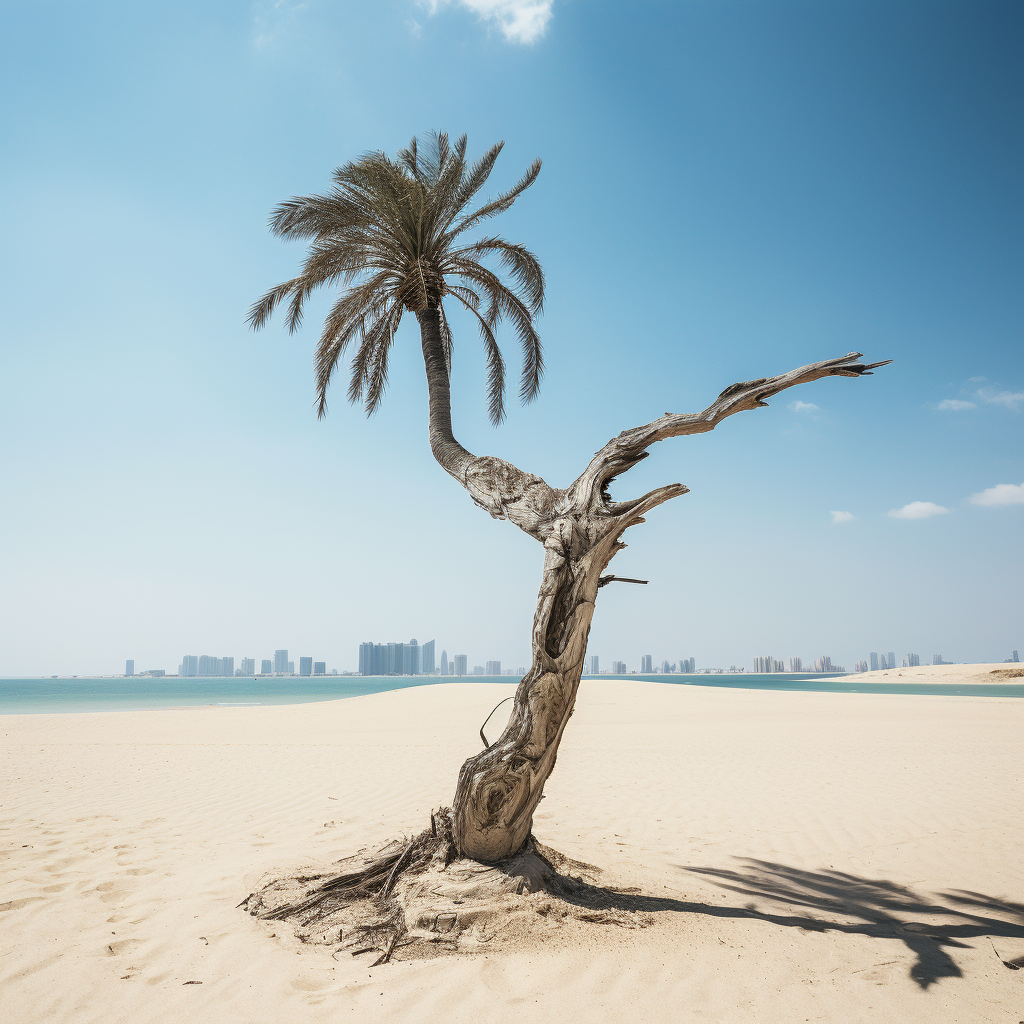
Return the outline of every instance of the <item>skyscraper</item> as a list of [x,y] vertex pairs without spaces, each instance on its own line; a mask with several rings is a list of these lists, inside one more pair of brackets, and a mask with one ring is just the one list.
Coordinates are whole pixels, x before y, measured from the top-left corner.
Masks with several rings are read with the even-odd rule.
[[300,656],[299,662],[300,666],[299,673],[301,677],[308,677],[312,675],[313,665],[313,661],[312,657]]
[[218,660],[220,661],[220,675],[226,677],[233,677],[235,672],[233,657],[226,657]]
[[133,658],[126,661],[125,676],[134,676],[135,672],[134,662]]
[[653,670],[652,656],[648,654],[641,656],[640,672],[646,674],[651,674]]
[[612,675],[626,675],[626,664],[621,661],[612,661]]
[[443,649],[440,656],[440,675],[447,676],[449,672],[447,656],[447,652]]
[[467,655],[463,654],[458,654],[454,656],[454,675],[459,676],[463,676],[467,675],[467,666],[468,662]]
[[262,659],[261,666],[261,675],[270,675],[273,671],[272,661],[269,659]]
[[877,652],[870,652],[869,656],[870,668],[871,671],[879,671],[879,660]]
[[274,663],[274,672],[278,674],[288,674],[288,653],[287,649],[275,650]]
[[405,674],[412,675],[421,675],[421,651],[417,640],[413,637],[406,646],[405,667]]
[[496,661],[487,661],[485,673],[488,676],[501,676],[501,664],[500,659]]
[[251,658],[243,658],[240,663],[241,673],[244,676],[255,675],[255,659]]
[[322,661],[314,662],[313,671],[314,676],[321,676],[326,675],[326,663]]
[[434,675],[436,670],[435,667],[435,641],[432,640],[421,646],[420,663],[420,672],[424,675]]
[[599,656],[595,655],[591,655],[588,660],[589,662],[588,673],[591,675],[599,675]]

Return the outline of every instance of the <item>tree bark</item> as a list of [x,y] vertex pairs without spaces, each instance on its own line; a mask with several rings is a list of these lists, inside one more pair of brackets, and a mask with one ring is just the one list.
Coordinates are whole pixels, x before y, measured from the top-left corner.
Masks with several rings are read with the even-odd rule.
[[465,762],[460,771],[453,807],[454,836],[459,855],[492,864],[514,857],[531,835],[533,814],[556,760],[558,747],[577,696],[598,589],[613,578],[601,576],[615,554],[625,546],[620,539],[625,530],[642,522],[648,510],[689,490],[681,484],[669,484],[631,501],[613,502],[607,490],[614,478],[646,458],[651,444],[670,437],[709,431],[730,414],[767,405],[767,398],[787,388],[828,376],[861,376],[890,361],[862,365],[859,352],[802,367],[780,376],[731,385],[703,413],[671,414],[613,437],[593,458],[583,474],[568,488],[558,489],[496,457],[473,457],[455,440],[451,430],[449,383],[436,311],[426,311],[419,316],[430,396],[430,440],[435,459],[468,490],[474,501],[494,517],[511,521],[544,545],[544,567],[532,632],[533,663],[517,689],[512,714],[504,731],[494,743]]

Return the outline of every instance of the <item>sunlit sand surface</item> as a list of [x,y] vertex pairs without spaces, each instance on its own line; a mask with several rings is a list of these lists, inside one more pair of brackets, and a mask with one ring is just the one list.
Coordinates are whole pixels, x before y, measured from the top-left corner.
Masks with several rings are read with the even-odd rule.
[[299,942],[287,924],[257,921],[236,906],[270,873],[329,864],[359,848],[425,828],[431,808],[450,801],[459,764],[479,747],[478,727],[511,685],[436,685],[319,704],[3,718],[2,849],[5,857],[0,1008],[9,1021],[562,1021],[1021,1021],[1024,974],[1003,964],[1024,955],[1024,699],[753,691],[586,679],[534,826],[540,842],[603,869],[599,884],[640,892],[609,898],[617,912],[588,921],[543,909],[544,895],[522,896],[527,922],[468,952],[425,959],[408,949],[387,965]]

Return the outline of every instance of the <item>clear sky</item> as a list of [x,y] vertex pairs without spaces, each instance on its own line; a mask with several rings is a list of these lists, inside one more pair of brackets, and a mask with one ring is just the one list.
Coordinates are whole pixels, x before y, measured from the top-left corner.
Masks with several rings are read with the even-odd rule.
[[500,456],[563,486],[610,436],[662,414],[703,408],[727,385],[855,350],[896,361],[869,378],[822,380],[727,421],[711,434],[665,442],[614,487],[619,498],[678,480],[692,489],[631,531],[612,571],[652,582],[601,590],[589,648],[604,661],[695,657],[698,667],[749,665],[755,654],[853,663],[873,650],[995,661],[1024,646],[1024,346],[1022,342],[1022,4],[1011,2],[587,2],[583,0],[57,4],[9,0],[0,7],[0,179],[3,319],[0,370],[0,674],[101,673],[177,665],[184,653],[268,657],[278,647],[354,670],[359,641],[428,640],[477,664],[525,665],[541,564],[540,545],[483,512],[430,460],[425,381],[415,319],[403,322],[383,409],[369,422],[336,385],[325,421],[313,412],[312,352],[329,294],[314,301],[302,332],[289,338],[278,322],[255,336],[243,323],[250,302],[296,270],[303,249],[269,236],[267,213],[287,197],[326,189],[332,168],[372,148],[392,152],[429,128],[468,133],[471,155],[507,140],[490,183],[507,187],[539,155],[542,176],[496,228],[534,250],[547,270],[547,307],[539,323],[548,365],[540,399],[494,429],[487,424],[481,349],[472,325],[455,315],[455,432],[471,451]]

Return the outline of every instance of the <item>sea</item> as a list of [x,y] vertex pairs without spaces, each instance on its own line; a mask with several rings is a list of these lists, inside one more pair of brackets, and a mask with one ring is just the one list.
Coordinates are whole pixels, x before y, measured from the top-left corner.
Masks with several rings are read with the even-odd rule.
[[[189,678],[167,677],[39,678],[0,678],[0,714],[25,714],[170,709],[202,706],[237,707],[321,702],[438,683],[488,683],[517,684],[520,676],[429,677],[395,676],[373,677],[356,676]],[[716,674],[628,675],[623,681],[641,680],[674,685],[839,693],[886,693],[942,696],[1005,697],[1024,698],[1024,685],[888,682],[876,683],[848,680],[842,675],[814,676],[778,673],[769,675],[743,674]],[[613,681],[615,677],[582,677],[583,693],[589,680]]]

